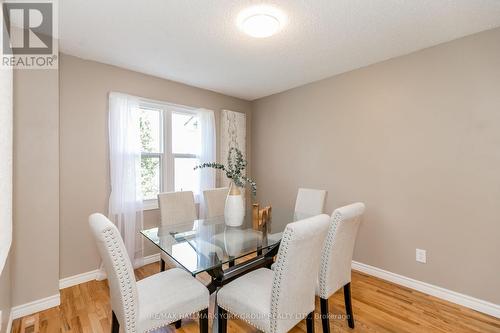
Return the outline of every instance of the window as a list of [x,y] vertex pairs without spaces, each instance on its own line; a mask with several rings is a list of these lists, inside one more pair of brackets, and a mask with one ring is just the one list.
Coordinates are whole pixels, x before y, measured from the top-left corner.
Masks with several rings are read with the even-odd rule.
[[196,192],[199,181],[193,168],[200,163],[198,158],[200,147],[200,132],[198,119],[197,115],[176,112],[172,114],[172,152],[174,160],[174,191],[192,190]]
[[193,169],[199,162],[201,131],[197,113],[191,109],[170,105],[145,102],[140,104],[140,133],[142,149],[141,157],[141,182],[143,199],[145,203],[145,208],[155,208],[157,203],[157,194],[166,191],[179,191],[188,190],[199,193],[199,175]]
[[141,156],[141,183],[143,200],[154,200],[163,189],[162,182],[163,148],[163,115],[161,110],[157,109],[140,108],[140,122]]

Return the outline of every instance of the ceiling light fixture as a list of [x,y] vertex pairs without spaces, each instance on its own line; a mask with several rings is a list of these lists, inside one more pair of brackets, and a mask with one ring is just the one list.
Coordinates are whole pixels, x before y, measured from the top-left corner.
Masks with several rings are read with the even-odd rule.
[[256,6],[250,7],[244,10],[238,15],[237,22],[238,27],[244,32],[249,35],[256,38],[265,38],[273,35],[282,29],[286,21],[286,17],[281,11],[274,7],[265,5]]

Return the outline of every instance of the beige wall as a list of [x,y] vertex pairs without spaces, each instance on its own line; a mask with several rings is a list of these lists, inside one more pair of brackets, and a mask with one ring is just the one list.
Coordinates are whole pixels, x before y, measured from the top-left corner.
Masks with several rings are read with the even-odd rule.
[[[256,101],[254,105],[252,130],[253,172],[259,186],[259,200],[273,204],[273,212],[292,210],[298,186],[328,189],[327,212],[354,201],[364,201],[367,206],[366,217],[359,234],[354,260],[496,303],[500,305],[499,268],[500,241],[500,28],[465,38],[314,83]],[[428,264],[415,263],[415,248],[427,249]]]
[[9,255],[6,262],[4,267],[0,272],[0,311],[2,312],[1,319],[2,325],[0,329],[0,333],[6,333],[8,320],[9,318],[12,305],[11,300],[11,278],[10,259],[10,255]]
[[[148,98],[196,107],[202,107],[215,110],[217,125],[221,108],[248,113],[248,143],[250,143],[251,103],[209,91],[111,66],[66,55],[61,55],[60,72],[60,182],[60,277],[63,278],[96,269],[99,262],[98,255],[87,225],[87,217],[94,212],[101,212],[106,214],[110,190],[109,179],[107,130],[108,94],[111,90]],[[159,222],[158,210],[145,212],[145,227],[152,227]],[[153,254],[156,250],[147,243],[146,254]],[[250,145],[246,149],[250,153]]]
[[15,70],[14,75],[14,152],[13,231],[13,243],[11,263],[13,287],[12,294],[12,305],[14,306],[58,294],[59,260],[59,104],[58,70]]

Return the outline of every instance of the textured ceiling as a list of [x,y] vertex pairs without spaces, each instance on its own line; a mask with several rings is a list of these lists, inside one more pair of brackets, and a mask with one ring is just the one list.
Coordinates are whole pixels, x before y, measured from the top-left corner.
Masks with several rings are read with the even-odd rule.
[[[289,0],[285,1],[215,0],[145,0],[141,1],[107,0],[62,0],[60,4],[60,50],[65,53],[137,71],[250,100],[259,98],[337,74],[481,31],[500,26],[500,0]],[[265,39],[255,39],[240,33],[235,23],[238,12],[250,5],[262,3],[275,5],[288,15],[288,24],[279,34]]]

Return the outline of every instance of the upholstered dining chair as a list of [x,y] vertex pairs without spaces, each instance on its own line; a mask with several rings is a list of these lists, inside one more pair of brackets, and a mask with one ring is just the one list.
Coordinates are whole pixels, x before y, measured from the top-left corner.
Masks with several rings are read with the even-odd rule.
[[266,268],[261,268],[244,275],[222,287],[217,293],[218,327],[220,332],[226,332],[227,326],[227,312],[231,313],[247,322],[261,331],[268,333],[280,333],[288,331],[304,318],[306,318],[307,332],[312,333],[314,329],[315,291],[321,249],[330,221],[329,216],[324,214],[288,224],[283,234],[277,263],[274,271]]
[[228,194],[229,188],[224,187],[222,188],[218,188],[206,190],[203,192],[205,203],[205,217],[208,218],[219,216],[224,216],[224,211],[226,198]]
[[100,255],[107,273],[110,292],[112,315],[112,333],[118,333],[120,325],[125,333],[140,333],[150,331],[178,321],[194,313],[199,312],[200,333],[208,333],[208,315],[209,293],[206,287],[182,269],[176,268],[156,274],[136,282],[132,265],[119,232],[115,225],[101,214],[94,214],[89,217],[90,227],[97,244]]
[[[303,188],[299,188],[296,199],[294,213],[294,220],[299,220],[324,213],[324,206],[327,193],[327,190],[322,190]],[[282,236],[282,232],[268,234],[268,239],[273,242],[278,241]]]
[[299,188],[296,200],[294,212],[296,218],[300,220],[302,216],[306,215],[307,217],[316,215],[323,214],[324,210],[324,206],[327,193],[327,191],[325,190],[310,189],[304,188]]
[[[180,191],[178,192],[167,192],[158,194],[158,202],[160,210],[161,225],[175,224],[197,220],[197,215],[193,191]],[[160,268],[161,272],[165,270],[165,262],[169,262],[170,260],[166,254],[162,252],[161,255]]]
[[323,332],[326,333],[330,332],[329,325],[328,298],[343,286],[344,290],[344,295],[345,305],[349,327],[354,329],[354,320],[351,302],[351,290],[350,286],[351,278],[351,266],[354,247],[358,230],[365,208],[364,203],[356,203],[336,209],[332,214],[330,226],[325,240],[321,254],[318,284],[316,293],[320,298],[320,302]]

